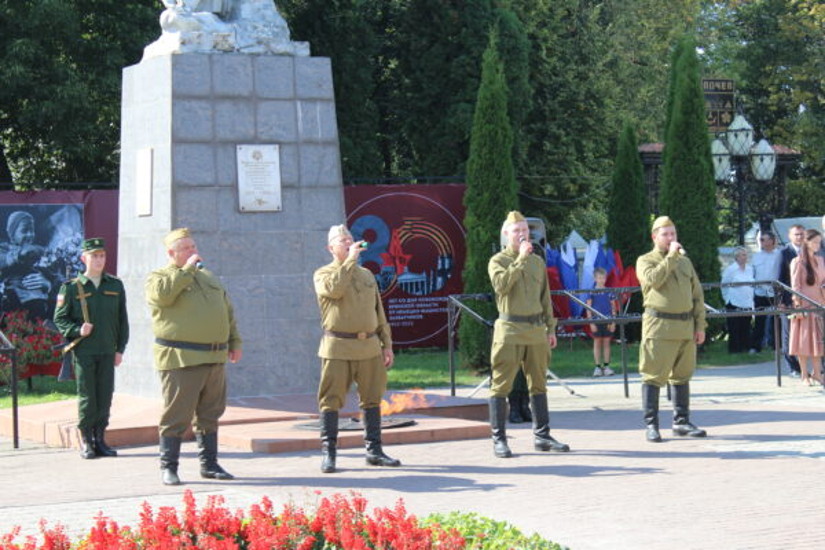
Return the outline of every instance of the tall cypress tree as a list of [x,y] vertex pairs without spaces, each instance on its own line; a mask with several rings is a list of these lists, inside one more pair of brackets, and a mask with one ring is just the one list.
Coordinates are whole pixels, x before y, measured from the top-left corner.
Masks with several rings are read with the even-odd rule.
[[[513,137],[508,115],[507,89],[503,67],[498,54],[496,33],[492,32],[482,62],[481,80],[474,113],[467,170],[467,186],[464,198],[466,210],[464,223],[467,234],[465,267],[462,274],[465,293],[490,293],[491,289],[487,268],[491,253],[499,248],[501,224],[509,210],[517,208],[517,189],[512,158]],[[489,366],[489,329],[465,315],[460,326],[460,346],[462,365],[478,369]],[[493,318],[494,309],[491,303],[478,302],[476,310],[487,319]]]
[[688,36],[682,39],[681,54],[670,70],[676,72],[671,79],[673,85],[671,107],[665,145],[660,193],[660,214],[671,216],[677,227],[679,240],[688,252],[702,282],[714,282],[720,280],[720,268],[718,258],[719,234],[716,207],[716,194],[709,137],[705,116],[705,107],[694,40]]
[[[611,185],[608,209],[607,241],[609,246],[619,252],[624,266],[633,266],[640,255],[648,251],[650,247],[649,216],[643,172],[643,167],[639,156],[635,128],[630,123],[625,123],[619,139]],[[626,326],[626,338],[636,341],[639,336],[640,326],[635,323]],[[632,295],[628,311],[637,312],[641,310],[641,295],[637,293]]]
[[648,251],[650,247],[649,232],[649,214],[647,206],[642,164],[639,156],[635,129],[631,124],[625,123],[619,140],[612,178],[608,212],[607,240],[610,247],[620,252],[624,265],[634,265],[638,256]]

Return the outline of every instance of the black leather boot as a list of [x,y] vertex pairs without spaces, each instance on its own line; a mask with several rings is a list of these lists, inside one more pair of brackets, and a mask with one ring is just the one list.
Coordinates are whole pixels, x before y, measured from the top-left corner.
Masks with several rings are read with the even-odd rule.
[[499,458],[508,458],[512,457],[512,453],[507,444],[506,429],[506,423],[507,407],[505,398],[501,397],[491,397],[489,401],[489,407],[491,430],[495,456]]
[[105,440],[105,427],[96,427],[93,432],[94,438],[94,448],[96,456],[109,457],[117,457],[117,452],[108,445]]
[[673,397],[674,415],[672,431],[674,435],[681,436],[695,437],[699,438],[707,436],[707,432],[690,423],[689,418],[690,414],[689,411],[690,393],[689,384],[687,384],[673,386]]
[[529,393],[525,392],[519,395],[519,404],[520,408],[521,416],[525,422],[532,422],[533,418],[531,413]]
[[95,445],[93,429],[90,428],[80,429],[81,440],[80,441],[81,445],[80,454],[83,459],[92,459],[97,457],[95,450]]
[[173,437],[161,436],[159,442],[160,460],[162,479],[163,485],[181,485],[181,481],[178,475],[178,468],[181,443],[181,438],[177,437]]
[[549,415],[546,392],[541,394],[531,395],[530,399],[533,415],[534,448],[538,451],[544,451],[567,452],[570,450],[569,446],[556,440],[550,435],[549,420]]
[[402,464],[399,460],[391,458],[383,452],[381,437],[381,416],[379,407],[372,407],[363,410],[363,418],[365,426],[366,458],[366,463],[375,466],[398,467]]
[[644,421],[646,428],[646,440],[650,442],[661,442],[662,440],[659,430],[659,408],[660,388],[654,385],[648,384],[642,384],[642,394]]
[[196,432],[196,438],[199,449],[200,473],[201,477],[206,479],[229,480],[234,479],[233,475],[227,472],[219,465],[217,460],[218,448],[218,439],[217,432],[204,433]]
[[516,393],[511,393],[507,398],[509,406],[509,414],[508,418],[509,422],[514,424],[526,422],[521,413],[521,405],[520,394]]
[[321,440],[322,458],[321,473],[334,473],[336,470],[336,453],[339,415],[337,411],[323,411],[321,414],[321,430],[320,434]]

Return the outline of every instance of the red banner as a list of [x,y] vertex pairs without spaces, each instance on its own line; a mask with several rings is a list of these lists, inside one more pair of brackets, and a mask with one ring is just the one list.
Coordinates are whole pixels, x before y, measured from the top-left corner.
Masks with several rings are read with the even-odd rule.
[[369,246],[361,255],[361,264],[373,272],[381,290],[384,307],[393,331],[394,344],[399,347],[447,346],[447,295],[462,293],[461,273],[465,258],[464,206],[462,201],[465,188],[463,184],[414,185],[362,185],[344,187],[348,225],[355,239],[368,241]]

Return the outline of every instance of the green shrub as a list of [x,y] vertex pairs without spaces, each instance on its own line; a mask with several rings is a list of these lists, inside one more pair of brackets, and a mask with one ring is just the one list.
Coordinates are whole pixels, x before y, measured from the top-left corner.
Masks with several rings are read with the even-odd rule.
[[454,529],[466,540],[466,549],[503,550],[562,550],[566,547],[542,538],[536,534],[529,536],[522,533],[519,529],[504,521],[497,521],[474,513],[458,512],[453,511],[447,514],[433,514],[421,520],[422,525],[437,524],[443,529],[448,531]]

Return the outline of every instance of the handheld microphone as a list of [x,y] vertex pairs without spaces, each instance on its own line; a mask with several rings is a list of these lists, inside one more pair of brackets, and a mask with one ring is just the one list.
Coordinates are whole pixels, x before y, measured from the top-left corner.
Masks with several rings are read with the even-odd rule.
[[[519,239],[519,242],[520,244],[526,242],[527,240],[527,238],[523,236],[522,235]],[[532,248],[529,253],[527,254],[532,253]]]

